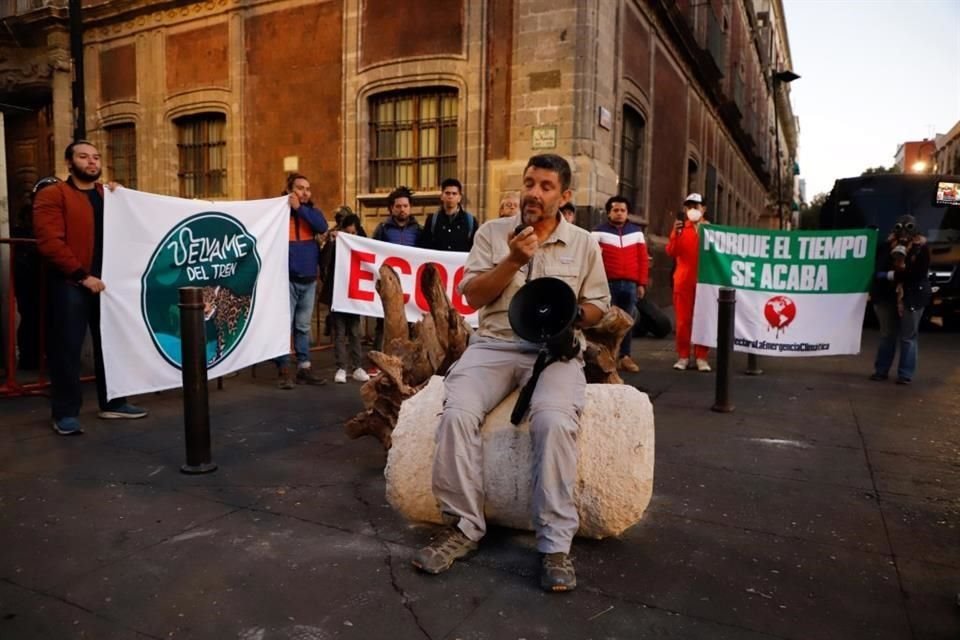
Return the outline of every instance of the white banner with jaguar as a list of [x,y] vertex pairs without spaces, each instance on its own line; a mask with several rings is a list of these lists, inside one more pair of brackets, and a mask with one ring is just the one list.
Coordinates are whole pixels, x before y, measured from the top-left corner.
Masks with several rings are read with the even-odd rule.
[[181,350],[178,290],[182,287],[201,287],[203,292],[207,363],[211,379],[289,352],[290,324],[288,281],[288,227],[289,207],[287,197],[241,202],[217,202],[181,199],[120,188],[105,193],[104,205],[102,278],[107,288],[101,295],[101,330],[107,394],[111,398],[175,388],[181,386]]
[[873,272],[876,252],[876,231],[867,229],[834,231],[772,231],[713,225],[700,229],[698,272],[694,312],[693,343],[716,347],[719,289],[732,286],[736,291],[734,350],[763,355],[796,357],[801,356],[823,356],[859,353],[864,312]]
[[375,286],[381,264],[391,265],[397,273],[404,292],[406,318],[410,322],[417,322],[429,308],[420,288],[420,275],[423,268],[430,263],[436,264],[452,305],[472,328],[478,326],[478,313],[466,301],[457,289],[463,277],[467,253],[428,250],[397,245],[349,234],[339,233],[336,240],[335,277],[332,304],[333,311],[383,318],[383,308]]

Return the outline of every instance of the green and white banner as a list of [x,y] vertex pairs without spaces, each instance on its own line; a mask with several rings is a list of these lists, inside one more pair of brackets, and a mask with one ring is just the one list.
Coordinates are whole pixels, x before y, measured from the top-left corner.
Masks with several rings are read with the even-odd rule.
[[181,386],[181,350],[179,300],[179,287],[202,287],[209,378],[215,378],[289,351],[290,325],[288,274],[288,232],[289,206],[286,197],[240,202],[215,202],[175,198],[120,188],[104,193],[103,280],[107,288],[100,294],[102,346],[108,398],[174,388]]
[[875,230],[864,229],[833,231],[772,231],[710,225],[701,228],[697,286],[692,339],[694,343],[716,348],[719,289],[723,286],[736,288],[734,350],[756,354],[793,357],[855,354],[859,352],[865,304],[873,273],[877,239]]

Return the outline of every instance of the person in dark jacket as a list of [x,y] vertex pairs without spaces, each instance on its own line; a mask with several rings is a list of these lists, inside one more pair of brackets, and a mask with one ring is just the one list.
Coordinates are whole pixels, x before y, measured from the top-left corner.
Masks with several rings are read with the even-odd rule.
[[413,195],[412,191],[404,186],[399,186],[387,196],[388,219],[380,223],[375,229],[372,236],[373,239],[393,244],[412,247],[417,247],[423,229],[411,213],[411,199]]
[[[389,213],[389,218],[378,225],[374,231],[372,238],[384,242],[405,246],[414,247],[418,246],[419,239],[423,229],[411,213],[411,199],[413,195],[412,191],[406,186],[399,186],[387,196],[387,205]],[[382,351],[384,323],[383,318],[377,318],[374,339],[374,350]]]
[[31,192],[26,194],[18,215],[11,219],[10,236],[15,242],[13,248],[14,274],[14,288],[17,312],[20,318],[17,328],[18,369],[24,370],[37,369],[40,364],[40,350],[41,300],[39,284],[42,276],[41,259],[34,244],[24,242],[16,243],[18,239],[35,239],[32,222],[33,202],[38,192],[44,188],[61,181],[57,178],[53,176],[39,179],[34,185]]
[[918,339],[919,325],[925,306],[929,303],[931,292],[928,276],[930,261],[930,249],[925,237],[920,234],[913,216],[905,215],[898,219],[891,234],[878,248],[876,277],[871,292],[874,309],[880,325],[880,339],[871,380],[882,381],[887,379],[899,345],[900,351],[896,383],[903,385],[910,384],[915,374],[918,356]]
[[361,319],[359,315],[343,312],[332,311],[333,290],[336,271],[336,240],[338,235],[342,233],[365,236],[360,218],[354,214],[348,214],[343,217],[324,248],[321,257],[321,262],[323,269],[323,286],[321,292],[321,301],[331,307],[328,317],[334,344],[335,363],[337,368],[334,378],[335,383],[342,384],[347,382],[347,368],[353,368],[352,377],[357,382],[365,382],[370,379],[369,375],[362,367],[362,354],[360,340],[360,329]]
[[49,330],[47,341],[47,353],[51,385],[51,407],[54,430],[61,435],[75,435],[83,432],[78,416],[82,404],[81,369],[81,352],[88,325],[92,337],[99,416],[103,419],[137,419],[147,416],[146,410],[128,403],[124,397],[107,400],[100,331],[100,295],[108,286],[102,281],[104,187],[99,181],[102,171],[101,156],[96,147],[88,141],[76,140],[67,146],[64,155],[70,176],[66,181],[53,184],[37,192],[33,206],[33,225],[39,253],[51,267],[47,295]]
[[[305,176],[298,174],[289,174],[285,192],[288,196],[290,209],[289,226],[289,301],[294,349],[297,361],[296,384],[324,384],[323,380],[313,374],[309,357],[310,337],[310,325],[315,302],[320,250],[314,236],[327,232],[328,226],[323,213],[312,205],[310,182]],[[276,359],[278,370],[278,386],[282,389],[292,389],[295,385],[289,369],[289,355],[285,354]]]
[[473,245],[474,236],[478,226],[476,218],[462,208],[462,184],[454,178],[448,178],[442,182],[441,206],[436,213],[429,215],[425,221],[419,242],[421,248],[445,251],[469,252]]

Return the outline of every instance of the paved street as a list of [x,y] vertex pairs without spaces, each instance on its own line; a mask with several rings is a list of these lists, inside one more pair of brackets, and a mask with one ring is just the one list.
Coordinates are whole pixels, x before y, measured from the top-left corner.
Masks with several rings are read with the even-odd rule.
[[[670,370],[673,342],[638,339],[633,349],[643,371],[628,378],[654,399],[657,443],[654,498],[643,520],[618,540],[578,541],[573,549],[581,587],[573,594],[547,595],[537,588],[538,561],[530,533],[494,529],[474,557],[437,578],[417,574],[408,559],[433,529],[405,523],[384,500],[384,453],[373,439],[347,440],[340,424],[361,408],[357,383],[277,391],[271,365],[226,380],[223,392],[211,387],[214,458],[221,468],[212,475],[191,478],[177,471],[184,458],[180,392],[167,392],[138,399],[153,412],[148,419],[132,423],[96,421],[89,388],[82,437],[60,438],[49,428],[44,398],[0,400],[0,639],[221,638],[247,640],[356,638],[497,640],[674,638],[681,639],[957,639],[960,631],[960,333],[924,333],[918,375],[912,388],[867,381],[876,335],[868,329],[861,357],[764,360],[764,377],[734,377],[734,414],[712,414],[713,375]],[[321,352],[315,362],[329,371],[329,353]]]

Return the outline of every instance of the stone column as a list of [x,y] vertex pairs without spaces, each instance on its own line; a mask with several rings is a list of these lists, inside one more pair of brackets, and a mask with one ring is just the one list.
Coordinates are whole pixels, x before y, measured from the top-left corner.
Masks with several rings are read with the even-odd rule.
[[54,151],[55,155],[54,162],[57,177],[65,180],[67,176],[65,163],[62,158],[62,154],[67,145],[72,141],[74,125],[74,113],[72,101],[72,65],[69,53],[69,34],[65,31],[54,31],[49,34],[47,40],[51,69]]

